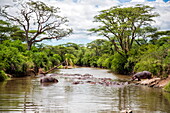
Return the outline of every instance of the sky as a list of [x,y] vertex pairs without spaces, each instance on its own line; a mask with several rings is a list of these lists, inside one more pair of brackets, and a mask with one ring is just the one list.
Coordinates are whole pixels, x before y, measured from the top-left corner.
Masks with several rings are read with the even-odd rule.
[[[63,16],[67,17],[69,21],[68,25],[73,29],[73,33],[68,37],[65,37],[60,40],[43,41],[43,43],[50,45],[55,45],[64,44],[70,42],[80,44],[84,44],[89,43],[94,40],[97,39],[105,39],[104,37],[98,36],[94,34],[93,35],[88,32],[87,30],[91,28],[93,28],[97,26],[97,25],[98,24],[93,22],[95,14],[96,15],[100,13],[98,12],[105,9],[109,9],[110,7],[119,5],[128,7],[136,4],[142,4],[149,5],[156,8],[155,11],[159,13],[161,15],[160,16],[155,18],[155,20],[156,22],[152,25],[159,28],[159,30],[170,30],[170,1],[168,0],[39,0],[44,2],[47,4],[52,5],[56,7],[59,7],[61,12]],[[7,4],[7,3],[20,1],[22,0],[0,0],[0,4]]]

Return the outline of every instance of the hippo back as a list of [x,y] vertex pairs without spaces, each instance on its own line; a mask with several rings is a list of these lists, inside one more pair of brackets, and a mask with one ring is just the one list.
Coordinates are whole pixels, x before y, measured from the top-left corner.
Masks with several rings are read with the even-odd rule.
[[143,71],[144,74],[146,78],[151,79],[152,74],[150,73],[152,72],[147,71]]
[[135,74],[132,76],[132,81],[136,79],[140,80],[140,76],[141,77],[143,73],[141,72],[139,72]]
[[143,72],[139,72],[133,75],[133,76],[137,78],[139,78],[143,77],[144,73]]

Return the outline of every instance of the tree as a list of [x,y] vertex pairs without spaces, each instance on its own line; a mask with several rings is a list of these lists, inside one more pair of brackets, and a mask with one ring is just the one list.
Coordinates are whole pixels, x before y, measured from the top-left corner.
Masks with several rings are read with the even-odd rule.
[[71,47],[75,49],[76,50],[78,50],[80,47],[78,44],[69,42],[65,44],[61,44],[65,47]]
[[91,31],[108,38],[113,44],[115,49],[118,53],[124,57],[128,58],[128,50],[129,52],[132,47],[133,43],[134,42],[136,37],[139,35],[139,31],[144,28],[150,26],[150,22],[154,21],[153,20],[152,18],[158,16],[158,14],[153,12],[152,10],[154,9],[153,7],[142,5],[137,5],[134,7],[124,7],[122,8],[118,6],[114,7],[112,7],[109,9],[100,11],[100,14],[94,17],[94,22],[97,22],[102,23],[97,27],[99,28],[93,28],[89,30]]
[[[19,4],[18,3],[17,9],[13,9],[17,7],[15,6],[16,5],[12,6],[7,5],[1,8],[1,16],[2,16],[15,23],[21,27],[21,28],[24,32],[24,38],[27,43],[28,47],[28,50],[30,50],[33,44],[44,40],[57,39],[57,40],[68,35],[72,32],[72,29],[68,28],[68,27],[66,24],[68,21],[66,17],[62,17],[59,15],[59,11],[60,12],[58,7],[56,8],[52,6],[48,6],[44,3],[40,1],[28,1],[30,2],[26,2]],[[12,12],[12,13],[8,11],[11,11],[16,10],[19,9],[16,13]]]
[[43,69],[48,70],[51,66],[52,64],[50,60],[49,61],[49,57],[48,57],[46,52],[42,51],[43,52],[33,52],[32,57],[31,55],[34,64],[34,68],[37,73],[40,67],[41,68],[45,68]]
[[76,59],[74,55],[72,54],[65,54],[65,58],[66,66],[69,66],[69,63],[71,67],[72,66],[73,67],[76,61],[74,60]]
[[152,44],[148,44],[150,45],[145,45],[145,47],[140,48],[141,50],[138,49],[138,53],[139,51],[141,55],[140,55],[137,57],[132,59],[138,59],[136,65],[135,63],[134,71],[142,71],[147,70],[153,73],[153,75],[165,76],[169,75],[170,59],[170,54],[169,50],[170,48],[169,44],[165,44],[161,46],[154,45]]
[[12,25],[9,23],[5,21],[1,20],[0,21],[0,43],[1,43],[5,40],[11,39],[16,40],[20,38],[18,37],[22,35],[20,32],[20,28],[19,30],[18,26]]
[[157,28],[152,27],[150,26],[146,26],[148,27],[141,28],[138,32],[138,37],[137,35],[138,39],[135,40],[136,43],[141,46],[141,45],[146,44],[148,43],[148,39],[150,36],[151,35],[155,34],[156,31],[157,33]]
[[[11,74],[15,76],[22,76],[20,75],[25,76],[23,75],[27,73],[25,73],[30,63],[28,63],[28,57],[26,57],[22,54],[17,47],[21,47],[23,45],[16,45],[20,43],[16,42],[18,43],[12,42],[6,42],[8,43],[0,44],[0,70],[4,70],[6,73]],[[13,44],[16,44],[14,48]]]
[[[170,38],[169,40],[170,36],[170,31],[168,30],[166,31],[159,31],[153,34],[149,35],[149,37],[151,37],[150,43],[155,44],[160,44],[164,42],[170,42]],[[158,39],[163,38],[160,40]]]
[[100,54],[101,46],[104,45],[104,41],[106,40],[103,39],[99,39],[95,40],[87,44],[87,47],[92,50],[93,48],[95,52],[96,57],[97,56],[101,55]]

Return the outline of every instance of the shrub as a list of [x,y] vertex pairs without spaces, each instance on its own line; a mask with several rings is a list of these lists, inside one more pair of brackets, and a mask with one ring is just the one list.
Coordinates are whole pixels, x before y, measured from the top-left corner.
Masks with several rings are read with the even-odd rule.
[[170,81],[164,88],[165,91],[170,92]]
[[127,62],[127,58],[126,58],[121,55],[117,53],[113,55],[115,56],[114,57],[111,63],[112,63],[111,66],[112,71],[118,73],[123,74],[127,74],[128,73],[128,69],[129,68],[125,67],[125,65]]
[[3,81],[7,79],[8,77],[4,71],[2,70],[0,70],[0,81]]
[[160,47],[158,47],[154,45],[148,45],[147,48],[149,48],[145,51],[143,53],[138,59],[138,61],[135,66],[134,69],[136,72],[141,71],[147,70],[153,73],[153,75],[157,75],[162,77],[167,75],[169,73],[168,71],[169,67],[170,53],[168,48],[170,47],[170,46],[165,44],[166,45],[164,45]]

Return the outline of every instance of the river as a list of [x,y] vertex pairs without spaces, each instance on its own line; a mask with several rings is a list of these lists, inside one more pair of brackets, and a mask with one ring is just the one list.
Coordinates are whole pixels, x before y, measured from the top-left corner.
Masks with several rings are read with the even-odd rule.
[[[40,78],[25,77],[23,78],[15,78],[8,80],[4,82],[0,82],[0,113],[120,113],[121,110],[129,109],[133,111],[133,113],[170,113],[170,94],[164,92],[160,89],[155,88],[151,88],[144,86],[129,85],[119,86],[107,86],[99,84],[91,84],[87,83],[79,84],[73,84],[73,81],[75,81],[74,77],[60,76],[55,76],[59,81],[58,83],[48,84],[42,84],[39,82]],[[124,80],[125,81],[130,79],[130,77],[121,75],[116,75],[112,73],[108,73],[108,70],[104,69],[88,68],[77,68],[73,69],[61,69],[55,73],[66,74],[92,74],[96,78],[110,78],[114,80],[119,81]]]

